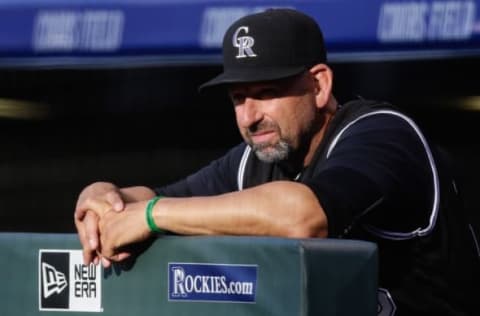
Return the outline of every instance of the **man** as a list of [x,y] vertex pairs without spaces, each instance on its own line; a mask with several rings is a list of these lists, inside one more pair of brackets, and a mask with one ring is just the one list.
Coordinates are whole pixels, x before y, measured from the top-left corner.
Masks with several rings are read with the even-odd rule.
[[156,189],[141,187],[118,188],[112,183],[95,183],[84,189],[77,202],[75,219],[86,262],[99,260],[96,253],[100,254],[105,265],[122,260],[129,256],[124,247],[145,240],[157,232],[167,231],[178,234],[259,235],[305,238],[313,237],[352,238],[373,241],[379,245],[380,265],[380,294],[383,300],[390,300],[399,315],[467,315],[474,304],[468,291],[472,277],[477,274],[473,241],[458,204],[454,184],[417,126],[412,120],[385,103],[357,100],[340,106],[332,94],[333,75],[326,63],[326,54],[321,31],[313,19],[297,11],[286,9],[275,9],[245,17],[234,23],[226,32],[223,44],[224,72],[200,88],[205,89],[215,87],[226,88],[234,104],[237,125],[245,142],[231,149],[227,154],[196,173],[174,184]]

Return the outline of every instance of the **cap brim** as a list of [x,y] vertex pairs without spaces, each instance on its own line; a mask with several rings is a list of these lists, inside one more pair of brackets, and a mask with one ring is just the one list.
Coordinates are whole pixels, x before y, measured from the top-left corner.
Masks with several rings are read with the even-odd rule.
[[271,68],[260,68],[238,69],[231,70],[223,73],[199,86],[199,91],[202,92],[209,88],[218,87],[228,84],[256,82],[276,80],[285,78],[299,74],[306,70],[306,66],[297,66],[293,67]]

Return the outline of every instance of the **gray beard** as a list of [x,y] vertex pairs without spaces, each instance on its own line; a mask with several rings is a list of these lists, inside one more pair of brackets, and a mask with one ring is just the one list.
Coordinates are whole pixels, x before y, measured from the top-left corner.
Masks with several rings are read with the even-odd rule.
[[269,144],[255,144],[251,146],[256,155],[258,159],[264,162],[269,163],[273,163],[283,161],[287,159],[292,150],[292,149],[286,141],[281,140],[273,146]]

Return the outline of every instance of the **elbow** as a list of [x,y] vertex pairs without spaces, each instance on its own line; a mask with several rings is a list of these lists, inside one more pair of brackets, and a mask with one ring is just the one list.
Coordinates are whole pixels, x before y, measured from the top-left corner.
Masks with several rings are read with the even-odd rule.
[[[282,235],[289,238],[325,238],[328,234],[327,218],[322,206],[316,195],[312,192],[310,188],[303,184],[291,182],[283,182],[274,182],[269,186],[270,192],[274,192],[274,196],[270,198],[280,204],[274,205],[274,209],[281,210],[281,216],[275,212],[272,221],[278,223],[278,232]],[[278,192],[285,192],[279,200],[278,196]]]
[[317,198],[311,194],[309,190],[307,196],[303,198],[303,202],[302,206],[298,208],[298,212],[296,212],[296,217],[294,220],[295,225],[291,225],[291,231],[290,233],[293,238],[324,238],[328,237],[328,223],[326,214]]
[[290,229],[287,233],[287,237],[290,238],[306,239],[311,238],[324,238],[328,237],[328,230],[325,228],[315,228],[303,227],[299,227],[294,229]]
[[327,223],[326,218],[323,213],[319,216],[314,218],[307,219],[290,226],[287,230],[286,234],[288,238],[297,238],[301,239],[312,238],[324,238],[328,237],[328,227]]

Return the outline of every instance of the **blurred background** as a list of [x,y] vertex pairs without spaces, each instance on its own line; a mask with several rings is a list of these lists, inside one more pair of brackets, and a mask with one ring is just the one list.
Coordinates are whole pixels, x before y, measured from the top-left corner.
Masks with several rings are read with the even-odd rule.
[[80,1],[34,0],[10,1],[0,0],[0,231],[74,232],[73,212],[78,194],[87,185],[95,181],[110,181],[123,186],[138,185],[161,186],[189,174],[225,152],[241,140],[236,128],[232,107],[226,95],[199,95],[196,89],[200,84],[221,72],[220,44],[223,33],[230,23],[243,15],[270,7],[287,6],[296,8],[314,17],[322,25],[329,52],[329,62],[335,73],[334,93],[341,103],[359,97],[389,101],[410,114],[430,138],[450,152],[468,210],[478,232],[480,201],[476,195],[480,153],[477,129],[480,125],[480,24],[479,1],[322,1],[216,1],[116,0]]

